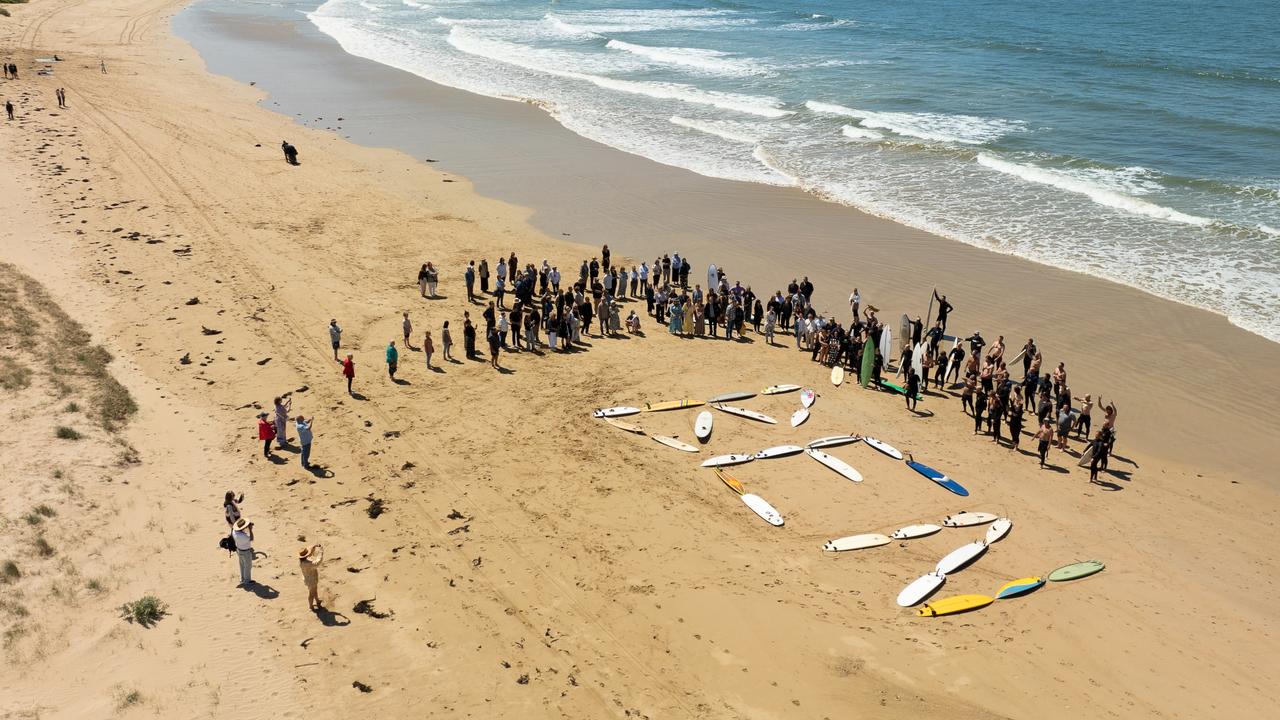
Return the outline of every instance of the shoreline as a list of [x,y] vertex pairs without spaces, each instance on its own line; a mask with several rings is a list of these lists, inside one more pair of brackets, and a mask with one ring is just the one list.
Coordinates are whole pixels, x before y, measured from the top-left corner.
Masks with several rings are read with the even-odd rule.
[[[712,260],[746,284],[765,278],[766,293],[783,286],[789,278],[776,270],[802,274],[810,267],[819,310],[843,319],[844,296],[856,285],[866,301],[888,310],[884,316],[894,328],[903,309],[923,315],[934,283],[960,308],[953,316],[952,331],[967,334],[980,329],[990,343],[1001,333],[1014,350],[1031,336],[1044,351],[1046,369],[1066,360],[1073,392],[1115,399],[1122,412],[1122,441],[1213,472],[1252,473],[1280,461],[1280,452],[1266,439],[1280,431],[1280,419],[1247,419],[1207,401],[1203,388],[1240,386],[1262,388],[1273,384],[1266,368],[1280,365],[1280,345],[1231,324],[1225,317],[1104,279],[1042,265],[950,240],[820,199],[801,190],[710,178],[616,150],[573,134],[536,106],[480,96],[346,53],[295,8],[262,10],[197,2],[177,16],[174,29],[203,52],[210,69],[269,93],[260,104],[315,129],[328,129],[356,143],[397,149],[465,177],[481,194],[531,209],[530,223],[547,234],[597,246],[603,241],[629,258],[681,251],[695,260],[695,273]],[[1175,402],[1207,415],[1203,424],[1167,427],[1162,421]],[[1232,347],[1230,359],[1217,349]]]

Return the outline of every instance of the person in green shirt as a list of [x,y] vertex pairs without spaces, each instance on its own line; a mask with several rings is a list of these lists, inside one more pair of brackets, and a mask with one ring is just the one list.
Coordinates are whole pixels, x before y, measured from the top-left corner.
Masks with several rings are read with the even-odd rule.
[[394,340],[388,344],[386,351],[386,361],[390,378],[394,381],[397,368],[398,358],[398,352]]

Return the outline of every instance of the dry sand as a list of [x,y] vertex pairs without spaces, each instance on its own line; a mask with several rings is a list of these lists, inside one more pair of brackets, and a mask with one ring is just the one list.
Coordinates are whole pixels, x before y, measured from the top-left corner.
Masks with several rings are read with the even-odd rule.
[[[74,451],[49,432],[65,402],[40,383],[3,397],[4,550],[32,572],[2,586],[6,660],[0,673],[0,717],[707,717],[1258,717],[1276,702],[1274,593],[1276,496],[1259,471],[1227,473],[1173,461],[1155,440],[1119,454],[1106,491],[1058,453],[1066,472],[1038,471],[1033,460],[972,436],[955,399],[928,398],[932,418],[907,414],[896,398],[828,384],[825,371],[788,349],[675,339],[646,321],[644,338],[592,339],[586,353],[506,356],[507,375],[470,361],[427,372],[419,352],[401,352],[403,387],[386,380],[380,353],[408,308],[419,332],[451,319],[460,345],[464,261],[510,253],[574,268],[592,249],[544,236],[526,224],[528,211],[487,199],[400,153],[357,147],[254,106],[257,91],[204,73],[198,55],[165,32],[174,2],[45,0],[16,8],[0,32],[24,79],[0,85],[19,107],[19,122],[4,125],[0,256],[45,285],[53,300],[118,357],[110,369],[134,394],[140,412],[119,434],[89,429]],[[1103,574],[955,618],[924,620],[892,603],[900,588],[981,530],[947,530],[929,538],[833,558],[818,551],[829,538],[939,519],[964,508],[1011,516],[1015,530],[938,594],[991,593],[1006,580],[1092,557],[1108,563]],[[783,382],[813,384],[821,394],[811,420],[797,431],[723,417],[701,456],[684,455],[590,419],[589,408],[711,394]],[[974,494],[962,501],[863,445],[835,450],[868,478],[856,486],[803,457],[751,463],[734,474],[787,516],[785,528],[766,527],[695,459],[849,431],[872,432],[957,476]],[[253,425],[258,406],[289,390],[295,411],[316,415],[315,474],[303,472],[290,452],[279,465],[262,460]],[[224,527],[219,500],[226,489],[246,490],[245,514],[257,522],[258,591],[235,590],[235,562],[214,545]],[[293,556],[303,541],[326,545],[320,595],[331,612],[311,613]],[[324,329],[336,316],[358,361],[357,399],[346,396]],[[171,613],[149,629],[119,621],[115,608],[148,592],[168,602]],[[22,513],[43,502],[57,511],[41,523],[58,555],[39,559]],[[646,431],[692,438],[692,411],[641,415]],[[420,300],[412,277],[426,259],[442,267],[442,301]],[[1171,426],[1200,421],[1201,410],[1172,402],[1157,409]],[[781,418],[798,405],[794,394],[743,403]],[[277,146],[286,135],[303,150],[300,168],[283,164]],[[63,56],[54,77],[35,77],[32,57]],[[53,88],[67,87],[71,109],[56,110]],[[75,479],[74,493],[58,490],[55,468]],[[353,611],[369,598],[385,619]],[[134,447],[139,462],[120,462],[123,447]]]

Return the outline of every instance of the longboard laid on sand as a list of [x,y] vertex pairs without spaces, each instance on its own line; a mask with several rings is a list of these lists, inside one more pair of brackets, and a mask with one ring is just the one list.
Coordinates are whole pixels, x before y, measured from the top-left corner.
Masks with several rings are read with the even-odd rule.
[[715,471],[719,479],[727,486],[739,495],[744,495],[746,492],[744,486],[735,478],[731,476],[720,468],[716,468]]
[[639,408],[624,406],[617,407],[605,408],[593,411],[593,416],[597,418],[606,418],[623,416],[641,413]]
[[997,516],[991,513],[983,512],[963,512],[953,515],[949,515],[945,517],[942,524],[947,527],[957,528],[970,526],[992,522],[997,520]]
[[793,384],[782,384],[770,386],[762,390],[762,394],[769,395],[779,394],[791,392],[801,389],[801,386]]
[[694,426],[695,435],[700,441],[705,442],[709,439],[713,428],[713,414],[709,411],[701,411],[696,418]]
[[891,457],[896,460],[903,460],[903,454],[892,446],[875,438],[863,436],[863,441],[868,445],[882,453]]
[[629,432],[637,434],[644,434],[643,429],[638,426],[615,419],[611,417],[604,418],[605,422],[616,428]]
[[829,436],[817,439],[807,444],[806,448],[816,449],[844,445],[858,442],[860,438],[850,435],[839,435],[835,436]]
[[782,445],[771,447],[758,452],[754,456],[756,460],[768,459],[785,457],[803,452],[805,448],[795,445]]
[[727,413],[769,424],[777,424],[777,420],[771,417],[755,411],[723,404],[712,405],[712,407]]
[[656,441],[664,445],[681,451],[693,453],[699,452],[698,448],[687,443],[681,441],[672,437],[657,435],[653,435],[652,438]]
[[897,597],[897,605],[904,607],[910,607],[918,604],[938,589],[945,581],[945,575],[932,571],[918,578],[906,586]]
[[1031,576],[1013,580],[1001,586],[996,595],[996,599],[1008,599],[1029,593],[1043,586],[1046,581],[1041,577]]
[[917,611],[918,615],[924,617],[935,617],[970,611],[985,607],[995,601],[993,597],[973,594],[967,594],[945,598],[927,603]]
[[689,408],[701,406],[704,404],[700,401],[684,399],[686,400],[678,400],[653,403],[645,403],[644,412],[655,412]]
[[846,478],[854,482],[862,483],[863,479],[860,473],[846,462],[821,450],[811,448],[804,450],[810,457]]
[[891,540],[885,534],[871,533],[840,538],[829,541],[825,544],[822,549],[829,552],[840,552],[878,547],[888,544]]
[[755,396],[755,393],[749,392],[729,392],[714,396],[706,401],[708,405],[713,405],[719,403],[749,399]]
[[906,464],[920,474],[932,480],[939,485],[960,496],[969,496],[968,491],[962,486],[942,473],[924,464],[909,460]]
[[806,409],[812,407],[816,400],[816,392],[811,388],[804,388],[801,392],[800,399],[802,407]]
[[702,467],[716,467],[740,464],[752,461],[755,456],[744,454],[727,454],[710,458],[702,463]]
[[988,545],[983,541],[975,541],[961,546],[942,558],[935,567],[935,571],[942,574],[949,574],[974,561],[987,551]]
[[742,500],[750,509],[767,522],[774,526],[782,526],[784,523],[783,517],[775,508],[762,498],[756,495],[749,493],[741,495]]
[[832,369],[830,378],[833,385],[838,387],[844,382],[845,372],[843,365],[837,364]]
[[1059,582],[1073,580],[1088,577],[1101,571],[1106,567],[1102,562],[1092,560],[1075,563],[1061,567],[1051,572],[1047,577],[1048,581]]
[[924,537],[939,532],[942,528],[941,526],[932,524],[919,524],[902,527],[894,531],[890,536],[895,539],[912,539]]
[[810,411],[805,408],[801,408],[793,413],[790,419],[790,423],[792,427],[797,427],[809,419]]
[[1004,538],[1010,531],[1012,527],[1012,521],[1007,518],[1001,518],[993,522],[986,532],[985,541],[989,544],[996,542]]

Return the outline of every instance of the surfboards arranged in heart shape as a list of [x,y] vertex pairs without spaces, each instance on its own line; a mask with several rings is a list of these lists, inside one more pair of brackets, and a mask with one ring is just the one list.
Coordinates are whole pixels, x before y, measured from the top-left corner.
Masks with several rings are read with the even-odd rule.
[[781,445],[779,446],[771,447],[758,452],[753,456],[758,460],[785,457],[803,452],[805,448],[795,445]]
[[755,411],[733,406],[722,404],[713,405],[713,407],[727,413],[769,424],[777,424],[777,420],[771,417]]
[[791,427],[797,427],[809,419],[810,415],[810,411],[804,407],[794,412],[791,417],[790,421]]
[[624,422],[611,417],[607,417],[603,419],[610,425],[616,428],[629,432],[637,434],[644,434],[643,429],[633,424]]
[[829,552],[840,552],[878,547],[885,545],[891,542],[890,538],[882,534],[871,533],[840,538],[829,541],[824,545],[822,549]]
[[719,403],[736,401],[748,399],[755,397],[755,393],[751,392],[730,392],[717,395],[707,400],[707,404],[712,405]]
[[816,449],[840,446],[854,443],[859,441],[858,437],[850,435],[839,435],[835,436],[829,436],[817,439],[808,443],[806,447],[812,449]]
[[701,411],[696,418],[694,426],[695,435],[700,441],[705,442],[709,439],[713,428],[713,414],[709,411]]
[[808,455],[817,461],[848,479],[854,482],[862,482],[863,478],[860,473],[846,462],[821,450],[810,448],[805,450]]
[[702,467],[717,467],[740,464],[752,461],[755,456],[744,454],[727,454],[710,458],[702,463]]
[[1003,585],[998,591],[996,595],[996,599],[1008,599],[1029,593],[1043,586],[1046,582],[1044,578],[1035,576],[1030,576],[1013,580]]
[[935,571],[944,574],[949,574],[975,560],[987,551],[988,545],[983,541],[976,541],[966,544],[954,550],[937,563]]
[[1058,582],[1073,580],[1090,576],[1099,572],[1105,568],[1104,564],[1098,561],[1084,561],[1061,567],[1051,572],[1047,577],[1049,581]]
[[754,512],[760,517],[773,526],[782,526],[784,522],[782,515],[770,504],[762,498],[749,492],[741,496],[742,501]]
[[639,413],[642,411],[638,408],[623,406],[599,409],[593,411],[593,416],[597,418],[605,418],[625,416]]
[[1012,521],[1007,518],[1000,518],[993,522],[986,532],[985,541],[989,544],[996,542],[1004,538],[1010,531],[1012,527]]
[[918,615],[924,617],[935,617],[971,611],[990,605],[994,601],[992,597],[974,594],[954,596],[927,603],[917,611]]
[[928,466],[910,459],[906,464],[920,474],[934,481],[935,483],[959,496],[968,496],[969,492],[962,486],[942,473]]
[[678,400],[653,403],[645,403],[644,412],[655,412],[689,408],[701,406],[704,404],[700,401],[684,399],[686,400]]
[[959,528],[988,523],[997,520],[997,516],[991,513],[983,512],[962,512],[954,515],[949,515],[945,517],[942,524],[947,527]]
[[925,574],[908,584],[899,594],[897,598],[897,604],[902,607],[911,607],[921,602],[939,588],[945,581],[945,575],[934,571]]
[[941,526],[932,524],[918,524],[904,527],[894,531],[890,536],[895,539],[912,539],[924,537],[939,532],[942,528]]
[[868,445],[881,452],[897,460],[903,460],[903,454],[892,446],[880,440],[870,437],[863,437],[863,441]]
[[720,480],[731,489],[735,491],[738,495],[742,495],[746,493],[744,486],[735,478],[731,476],[720,468],[716,468],[715,471]]
[[845,370],[843,366],[838,364],[832,368],[830,379],[831,379],[832,384],[838,387],[844,382],[845,374]]
[[793,384],[781,384],[767,387],[762,392],[762,394],[769,395],[779,394],[791,392],[801,389],[801,386]]
[[686,452],[695,453],[699,452],[698,448],[689,444],[672,437],[657,435],[653,435],[652,438],[656,441],[668,447]]
[[801,403],[804,408],[810,408],[816,400],[816,392],[811,388],[805,388],[801,390],[800,399]]

